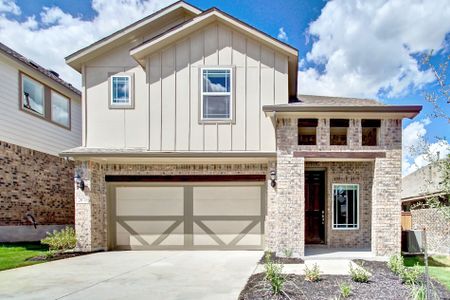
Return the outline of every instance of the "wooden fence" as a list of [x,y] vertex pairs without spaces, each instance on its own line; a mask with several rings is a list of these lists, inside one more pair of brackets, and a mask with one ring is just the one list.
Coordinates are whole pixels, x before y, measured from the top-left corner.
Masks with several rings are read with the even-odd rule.
[[401,215],[401,226],[402,230],[411,230],[412,228],[412,221],[411,212],[402,212]]

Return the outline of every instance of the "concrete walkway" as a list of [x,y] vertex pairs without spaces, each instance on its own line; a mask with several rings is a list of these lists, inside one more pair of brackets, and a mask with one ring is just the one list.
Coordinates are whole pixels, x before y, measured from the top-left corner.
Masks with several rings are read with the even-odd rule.
[[257,262],[263,254],[261,251],[129,251],[125,252],[106,252],[93,254],[0,272],[0,299],[126,299],[134,300],[141,299],[236,299],[250,276],[254,272]]
[[[350,265],[351,264],[355,267],[356,265],[349,259],[339,259],[333,260],[329,259],[325,260],[319,259],[307,259],[304,264],[284,264],[282,272],[286,274],[294,274],[305,275],[305,265],[311,268],[316,264],[318,265],[320,270],[320,274],[337,275],[349,275]],[[264,272],[264,265],[258,265],[256,269],[255,268],[255,273]]]

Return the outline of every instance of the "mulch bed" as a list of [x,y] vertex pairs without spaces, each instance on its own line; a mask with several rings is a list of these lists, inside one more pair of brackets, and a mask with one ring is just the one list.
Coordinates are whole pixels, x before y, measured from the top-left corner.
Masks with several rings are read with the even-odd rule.
[[58,252],[51,256],[42,255],[29,258],[27,261],[51,261],[80,256],[90,254],[93,252],[77,252],[73,251],[75,252]]
[[261,258],[259,262],[259,264],[264,264],[266,259],[266,255],[268,254],[270,255],[270,259],[273,263],[280,264],[303,264],[304,262],[305,261],[300,258],[292,257],[278,257],[275,252],[265,252],[263,256]]
[[[274,299],[281,300],[290,299],[294,300],[303,299],[330,299],[339,298],[340,294],[339,284],[346,282],[351,285],[351,296],[347,299],[411,299],[411,288],[407,285],[401,283],[401,280],[388,269],[385,262],[363,261],[365,269],[369,271],[372,275],[369,283],[357,283],[352,281],[349,275],[322,275],[320,282],[313,282],[305,281],[303,275],[287,274],[284,290],[287,295],[272,295],[269,284],[265,279],[265,274],[261,273],[255,274],[250,277],[246,285],[239,296],[239,300]],[[450,293],[441,285],[434,281],[435,287],[440,286],[438,290],[441,299],[449,299]],[[361,260],[357,260],[356,263],[361,263]]]

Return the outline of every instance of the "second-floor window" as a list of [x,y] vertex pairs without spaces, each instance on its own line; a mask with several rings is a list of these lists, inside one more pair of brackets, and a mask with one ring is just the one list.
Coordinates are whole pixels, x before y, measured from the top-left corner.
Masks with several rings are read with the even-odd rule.
[[231,120],[232,118],[232,74],[232,68],[201,68],[202,75],[201,86],[201,112],[202,120]]
[[318,119],[298,119],[298,145],[316,145],[316,141],[317,139],[316,135],[317,133]]
[[378,120],[374,119],[363,119],[362,121],[361,119],[362,135],[362,145],[365,146],[375,146],[379,145],[379,131],[381,126],[381,122],[378,118]]
[[347,133],[349,125],[349,120],[347,119],[330,119],[330,145],[347,145]]
[[22,104],[23,108],[41,116],[44,116],[45,112],[45,100],[44,85],[27,76],[22,74],[21,76],[22,84]]
[[30,113],[45,120],[63,127],[70,129],[71,125],[71,119],[70,115],[71,111],[71,102],[69,98],[54,90],[48,86],[32,78],[25,74],[20,72],[19,80],[21,91],[20,99],[21,105],[21,109],[26,112]]
[[110,103],[111,107],[120,108],[128,108],[132,107],[132,76],[130,75],[120,74],[122,75],[115,75],[111,76],[111,80],[110,85],[111,89],[110,94],[111,95],[110,99]]

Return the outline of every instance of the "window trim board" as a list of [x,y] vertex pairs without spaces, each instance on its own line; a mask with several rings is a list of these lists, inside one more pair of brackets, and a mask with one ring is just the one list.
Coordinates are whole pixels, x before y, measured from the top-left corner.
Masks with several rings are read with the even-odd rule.
[[[331,230],[335,230],[339,231],[343,230],[345,231],[349,230],[353,231],[361,229],[360,228],[360,184],[358,183],[333,183],[332,186],[332,199],[331,208],[332,212],[331,225]],[[352,228],[347,228],[349,227],[343,228],[336,228],[335,225],[334,204],[334,190],[335,186],[353,186],[353,185],[357,186],[357,195],[356,208],[357,214],[356,227]]]
[[[26,73],[21,70],[18,70],[18,98],[19,110],[25,113],[38,118],[46,121],[52,124],[67,130],[71,131],[72,119],[72,99],[61,92],[51,87],[43,82],[39,80],[35,77]],[[26,109],[23,105],[23,84],[22,80],[23,76],[26,76],[44,86],[44,114],[42,115],[29,109]],[[53,121],[51,115],[52,113],[51,108],[51,90],[63,96],[69,100],[69,126],[65,126],[59,123]]]
[[[235,124],[236,106],[236,87],[235,89],[236,84],[235,75],[236,71],[236,67],[231,65],[202,65],[198,66],[199,90],[198,123],[201,124]],[[230,118],[219,118],[215,119],[203,118],[203,94],[204,96],[203,87],[203,70],[223,70],[226,69],[230,70],[230,83],[231,85],[229,94],[230,96]],[[216,96],[223,95],[220,93],[209,93],[208,95],[213,96],[216,94]]]
[[[134,73],[128,72],[109,72],[108,75],[108,108],[111,109],[133,109],[135,108],[135,104],[134,77]],[[113,90],[112,80],[113,82],[113,77],[128,77],[130,81],[129,83],[130,87],[129,86],[130,99],[129,103],[125,104],[122,104],[112,103],[113,98],[112,97],[113,93],[112,88]]]

